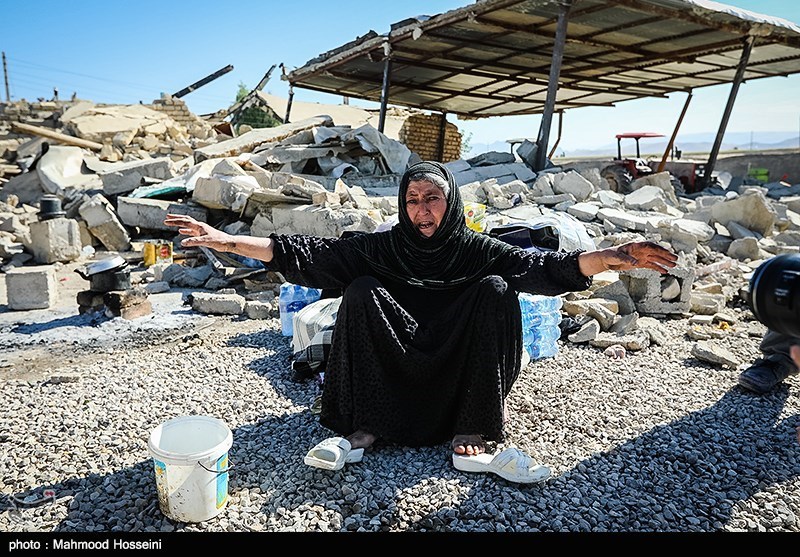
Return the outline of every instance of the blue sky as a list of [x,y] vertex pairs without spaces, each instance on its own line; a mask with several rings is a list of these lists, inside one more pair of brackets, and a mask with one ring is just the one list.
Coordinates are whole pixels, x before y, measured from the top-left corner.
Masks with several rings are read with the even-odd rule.
[[[51,98],[56,86],[62,99],[77,91],[78,97],[105,103],[149,103],[163,92],[173,93],[230,64],[234,70],[183,98],[192,111],[202,115],[231,105],[240,81],[253,88],[273,63],[292,69],[371,30],[384,34],[397,21],[419,15],[432,15],[469,4],[470,0],[413,0],[382,2],[371,0],[307,0],[292,2],[241,0],[233,3],[207,0],[137,0],[133,2],[78,0],[71,2],[48,0],[0,0],[0,12],[4,19],[0,48],[7,56],[11,99]],[[686,94],[675,94],[666,99],[647,99],[624,102],[613,108],[584,108],[565,112],[562,146],[566,148],[590,148],[612,143],[614,134],[625,131],[654,131],[670,135],[682,108]],[[800,74],[786,78],[768,78],[742,85],[727,131],[752,133],[757,141],[759,132],[776,131],[800,134]],[[511,117],[465,122],[449,117],[463,131],[472,134],[471,142],[489,143],[516,137],[536,137],[540,116]],[[681,134],[716,132],[727,99],[729,85],[697,89],[681,129]],[[800,23],[800,3],[796,0],[729,0],[727,4]],[[296,89],[294,100],[333,103],[341,102],[341,97]],[[280,80],[278,67],[264,90],[287,97],[289,84]]]

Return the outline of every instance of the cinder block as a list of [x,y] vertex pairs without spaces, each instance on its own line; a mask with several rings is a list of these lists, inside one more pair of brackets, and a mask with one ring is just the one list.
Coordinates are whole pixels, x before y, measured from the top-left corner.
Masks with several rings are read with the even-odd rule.
[[79,223],[75,220],[64,218],[55,218],[50,220],[31,222],[30,227],[31,249],[37,262],[48,264],[60,261],[65,262],[76,260],[81,254],[82,246]]
[[[691,305],[692,286],[695,275],[694,269],[677,267],[668,270],[668,274],[662,275],[654,270],[646,269],[635,269],[619,273],[620,280],[624,283],[639,313],[643,315],[654,314],[677,314],[689,312]],[[680,294],[677,300],[666,302],[662,300],[662,282],[670,276],[675,277],[680,285]]]
[[45,309],[55,305],[58,299],[57,282],[55,271],[52,266],[33,266],[29,267],[19,267],[11,269],[6,273],[6,284],[8,304],[10,309],[15,310]]

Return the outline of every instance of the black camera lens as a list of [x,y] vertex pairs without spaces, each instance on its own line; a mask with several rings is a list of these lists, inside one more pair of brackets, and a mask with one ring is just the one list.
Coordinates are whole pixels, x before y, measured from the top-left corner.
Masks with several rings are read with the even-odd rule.
[[800,254],[784,254],[770,259],[760,265],[751,277],[749,302],[756,319],[770,329],[789,336],[800,337]]

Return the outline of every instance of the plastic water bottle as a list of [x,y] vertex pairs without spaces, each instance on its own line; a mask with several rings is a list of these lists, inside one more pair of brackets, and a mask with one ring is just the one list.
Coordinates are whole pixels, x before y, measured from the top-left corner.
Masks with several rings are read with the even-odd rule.
[[283,336],[293,337],[293,317],[298,311],[307,305],[320,299],[321,295],[321,290],[285,282],[280,286],[279,303],[279,307],[282,331]]
[[561,335],[559,325],[561,321],[561,308],[564,301],[559,297],[535,295],[525,293],[518,293],[522,318],[523,345],[530,356],[532,360],[542,358],[555,356],[558,352],[558,346],[557,342]]

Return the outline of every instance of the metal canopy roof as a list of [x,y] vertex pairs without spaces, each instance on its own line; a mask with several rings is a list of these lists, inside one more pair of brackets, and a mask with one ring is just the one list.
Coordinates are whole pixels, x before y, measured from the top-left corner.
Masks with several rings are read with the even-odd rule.
[[[473,4],[428,18],[410,19],[395,24],[386,36],[372,31],[352,42],[324,54],[282,77],[294,86],[380,102],[387,55],[391,60],[388,101],[393,104],[454,114],[468,118],[544,113],[560,3],[556,0],[478,0]],[[574,0],[569,16],[555,106],[556,111],[588,106],[612,106],[618,102],[645,97],[662,97],[674,92],[733,82],[747,37],[756,37],[743,78],[749,80],[800,73],[800,27],[788,21],[705,0]]]

